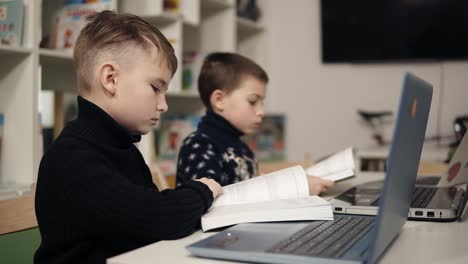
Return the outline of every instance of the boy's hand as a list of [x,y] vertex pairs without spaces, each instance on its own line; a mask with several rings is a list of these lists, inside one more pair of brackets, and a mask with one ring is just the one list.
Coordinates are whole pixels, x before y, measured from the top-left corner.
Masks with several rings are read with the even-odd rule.
[[308,175],[307,177],[309,189],[309,194],[312,195],[317,195],[320,193],[325,191],[329,188],[333,187],[335,184],[335,182],[328,180],[323,179],[315,176],[312,176]]
[[215,181],[215,180],[203,177],[204,178],[196,179],[196,180],[203,183],[203,184],[207,185],[212,192],[213,193],[213,197],[214,199],[220,195],[223,194],[223,189],[220,184]]

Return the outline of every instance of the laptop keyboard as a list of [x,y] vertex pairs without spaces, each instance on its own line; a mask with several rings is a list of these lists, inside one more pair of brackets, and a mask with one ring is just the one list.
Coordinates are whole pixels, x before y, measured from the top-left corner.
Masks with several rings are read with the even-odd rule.
[[[413,192],[413,194],[411,206],[413,208],[426,208],[430,201],[437,191],[437,188],[430,188],[416,187]],[[374,206],[378,206],[380,198],[378,199],[371,204]]]
[[278,243],[268,250],[268,252],[287,254],[293,254],[314,256],[327,257],[340,257],[345,253],[361,238],[373,227],[375,217],[357,216],[339,216],[335,215],[335,221],[324,221],[317,225],[317,222],[312,223],[294,234],[288,238]]
[[416,188],[414,192],[413,193],[413,200],[411,206],[411,207],[416,208],[426,208],[428,204],[432,198],[435,194],[437,190],[436,188]]

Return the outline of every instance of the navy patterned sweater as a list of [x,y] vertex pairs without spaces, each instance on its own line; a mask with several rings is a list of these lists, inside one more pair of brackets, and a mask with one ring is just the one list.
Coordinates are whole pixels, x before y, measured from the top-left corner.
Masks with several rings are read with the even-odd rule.
[[214,179],[223,186],[251,178],[256,175],[256,163],[253,152],[250,149],[241,139],[242,133],[221,116],[211,111],[207,111],[206,115],[202,119],[198,126],[196,131],[190,134],[184,141],[178,155],[177,172],[177,185],[185,183],[193,179],[205,177]]

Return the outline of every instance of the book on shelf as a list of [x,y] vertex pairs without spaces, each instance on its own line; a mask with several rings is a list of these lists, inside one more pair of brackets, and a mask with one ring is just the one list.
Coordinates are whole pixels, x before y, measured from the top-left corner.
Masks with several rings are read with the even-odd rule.
[[244,141],[255,154],[258,161],[265,162],[276,162],[285,160],[285,116],[280,114],[266,114],[257,132],[243,137]]
[[240,17],[248,19],[252,21],[258,21],[261,16],[262,15],[261,10],[258,5],[256,0],[237,0],[236,9],[237,16]]
[[183,56],[182,84],[182,92],[196,92],[196,88],[198,77],[202,67],[203,61],[206,55],[205,53],[198,51],[184,51]]
[[0,0],[0,45],[11,46],[20,46],[22,41],[23,17],[23,0]]
[[161,169],[165,175],[174,174],[176,167],[175,165],[178,153],[182,145],[183,141],[191,132],[195,131],[202,116],[196,115],[187,115],[167,114],[162,116],[159,127],[156,131],[155,135],[156,139],[155,141],[157,152],[157,157],[158,161],[161,165]]
[[182,0],[164,0],[163,3],[163,11],[166,12],[177,14],[180,13],[181,1],[184,1]]
[[355,176],[355,167],[353,149],[350,147],[342,151],[336,153],[318,162],[310,167],[306,169],[306,174],[315,176],[333,181],[338,181],[346,179]]
[[106,10],[115,10],[116,6],[116,0],[93,0],[95,1],[87,0],[69,0],[64,2],[64,6],[58,12],[55,18],[54,24],[52,48],[59,49],[72,50],[72,49],[81,30],[87,23],[86,17],[94,13]]
[[2,147],[4,138],[3,134],[4,126],[4,114],[0,112],[0,183],[3,179],[2,178],[2,151],[3,153]]
[[241,223],[256,222],[293,221],[312,220],[333,220],[333,214],[331,204],[325,200],[317,196],[309,196],[308,182],[304,169],[300,166],[294,166],[223,187],[224,194],[218,197],[206,214],[202,216],[201,220],[202,230],[207,231],[213,229]]

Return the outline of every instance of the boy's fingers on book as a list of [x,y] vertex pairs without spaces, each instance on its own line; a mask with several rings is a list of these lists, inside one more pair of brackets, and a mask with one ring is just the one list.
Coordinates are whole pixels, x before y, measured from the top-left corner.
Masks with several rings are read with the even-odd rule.
[[209,179],[212,183],[215,189],[214,194],[214,198],[216,198],[218,196],[223,194],[223,189],[221,185],[219,183],[212,179]]
[[335,186],[337,184],[333,181],[327,180],[322,179],[322,184],[327,188]]
[[321,193],[321,192],[325,192],[327,189],[332,187],[335,186],[335,182],[328,180],[323,179],[315,176],[308,175],[307,177],[309,188],[309,194],[312,195],[317,195]]
[[215,181],[216,180],[206,178],[204,177],[205,178],[195,179],[198,181],[203,183],[209,187],[213,194],[214,199],[223,193],[223,189],[220,184]]

